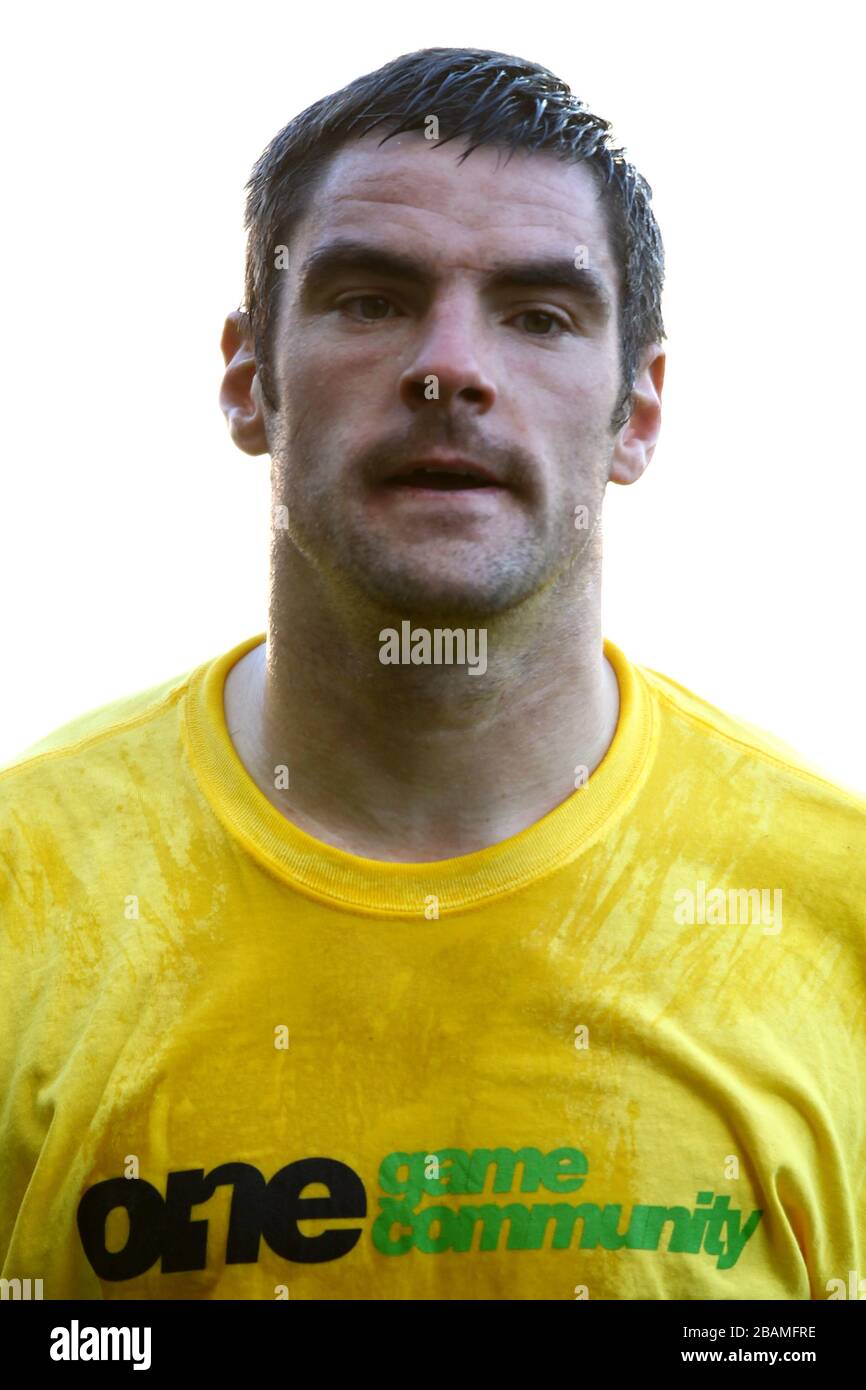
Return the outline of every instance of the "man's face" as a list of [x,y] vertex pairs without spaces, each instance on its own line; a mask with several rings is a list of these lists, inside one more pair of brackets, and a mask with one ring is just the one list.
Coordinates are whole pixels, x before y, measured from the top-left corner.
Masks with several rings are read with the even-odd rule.
[[[620,385],[617,270],[610,255],[593,177],[584,167],[521,151],[509,160],[497,148],[480,147],[458,165],[459,142],[439,147],[413,131],[377,147],[378,133],[347,146],[335,156],[292,238],[288,269],[282,271],[271,361],[278,411],[265,416],[274,469],[274,503],[288,506],[290,527],[276,538],[296,545],[312,564],[389,607],[405,612],[491,615],[513,607],[557,577],[584,550],[601,507],[614,440],[609,426]],[[606,307],[580,286],[591,279],[608,302]],[[459,478],[462,460],[486,474]],[[575,507],[588,507],[588,524],[575,525]]]

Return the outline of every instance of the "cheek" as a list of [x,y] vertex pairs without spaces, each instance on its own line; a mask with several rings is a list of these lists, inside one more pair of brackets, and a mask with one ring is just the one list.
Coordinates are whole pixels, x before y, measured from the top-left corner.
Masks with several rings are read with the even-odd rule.
[[340,422],[347,422],[374,415],[380,418],[383,407],[396,398],[398,374],[393,355],[361,351],[359,344],[353,343],[350,350],[343,346],[326,350],[313,349],[294,353],[284,362],[281,377],[281,391],[287,414],[295,423],[301,420],[319,431],[328,431]]
[[500,399],[517,421],[522,420],[527,431],[547,436],[552,443],[567,438],[575,439],[595,432],[599,421],[607,418],[613,397],[614,384],[607,359],[589,344],[583,344],[573,351],[559,353],[540,351],[534,354],[514,351],[506,355],[501,364]]
[[613,443],[609,428],[615,399],[616,383],[598,363],[586,364],[586,370],[569,380],[564,391],[558,393],[555,407],[551,405],[547,421],[548,438],[558,457],[571,461],[569,473],[578,474],[588,482],[595,476],[608,456]]
[[323,356],[297,351],[288,356],[282,364],[280,384],[283,398],[289,411],[293,413],[300,407],[310,408],[330,394],[334,390],[333,368]]

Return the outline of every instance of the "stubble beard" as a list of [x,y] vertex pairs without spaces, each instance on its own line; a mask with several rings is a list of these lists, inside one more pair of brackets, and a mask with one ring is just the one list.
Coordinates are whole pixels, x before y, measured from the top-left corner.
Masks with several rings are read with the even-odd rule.
[[316,455],[290,436],[282,416],[272,431],[272,486],[274,507],[288,505],[288,529],[274,532],[274,564],[279,567],[278,545],[281,537],[343,598],[371,608],[383,619],[436,618],[444,625],[471,624],[516,612],[545,591],[573,584],[579,589],[595,575],[600,561],[600,512],[604,488],[599,483],[587,531],[574,529],[574,503],[564,503],[554,517],[535,518],[535,524],[499,546],[469,541],[445,542],[431,563],[436,543],[432,539],[419,562],[413,559],[409,545],[390,551],[382,537],[361,528],[341,506],[339,489],[316,464]]

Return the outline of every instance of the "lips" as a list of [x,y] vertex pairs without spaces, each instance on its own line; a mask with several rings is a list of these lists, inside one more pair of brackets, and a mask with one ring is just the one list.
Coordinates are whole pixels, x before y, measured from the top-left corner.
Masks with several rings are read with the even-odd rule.
[[387,486],[448,491],[495,487],[502,485],[491,471],[469,459],[454,456],[427,458],[409,461],[383,480]]

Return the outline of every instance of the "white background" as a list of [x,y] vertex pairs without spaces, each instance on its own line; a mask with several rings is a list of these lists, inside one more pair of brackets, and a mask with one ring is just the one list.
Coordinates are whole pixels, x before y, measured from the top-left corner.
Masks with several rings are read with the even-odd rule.
[[864,338],[862,36],[855,5],[619,3],[615,6],[439,3],[342,6],[246,1],[242,4],[44,5],[7,19],[2,99],[5,152],[2,544],[3,650],[0,763],[77,714],[180,673],[266,627],[269,504],[267,456],[253,460],[233,449],[217,404],[222,320],[242,299],[244,181],[273,134],[306,105],[403,52],[432,45],[488,47],[551,66],[602,117],[651,185],[668,259],[664,312],[668,332],[663,435],[649,472],[632,488],[609,487],[605,527],[604,632],[634,660],[664,672],[720,707],[771,730],[847,786],[866,791],[866,740],[862,734],[864,453],[859,427]]

